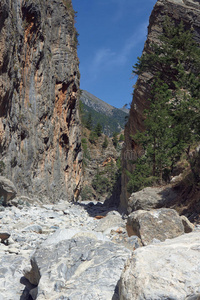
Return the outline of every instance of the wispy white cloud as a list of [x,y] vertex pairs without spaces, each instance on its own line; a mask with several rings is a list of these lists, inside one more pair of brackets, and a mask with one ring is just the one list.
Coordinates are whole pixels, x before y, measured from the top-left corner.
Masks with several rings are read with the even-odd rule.
[[112,17],[112,21],[117,22],[124,17],[128,10],[129,12],[130,10],[130,9],[135,7],[136,4],[135,4],[133,0],[111,0],[115,8],[115,9],[114,13]]
[[127,62],[128,59],[131,52],[135,50],[139,43],[145,40],[147,31],[147,23],[144,23],[138,30],[134,32],[134,34],[127,39],[122,47],[122,48],[117,51],[112,51],[114,50],[107,47],[103,47],[97,50],[91,62],[90,68],[89,69],[90,73],[96,74],[101,71],[110,68],[124,66]]
[[116,53],[111,51],[111,49],[103,47],[101,48],[96,52],[94,57],[93,60],[93,65],[98,68],[106,65],[109,61],[113,60],[116,55]]

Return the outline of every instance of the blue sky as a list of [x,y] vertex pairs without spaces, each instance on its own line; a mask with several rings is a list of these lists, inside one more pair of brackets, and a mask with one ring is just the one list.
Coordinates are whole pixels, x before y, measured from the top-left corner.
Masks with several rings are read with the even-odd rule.
[[78,55],[80,62],[81,83],[80,87],[106,102],[116,107],[121,108],[125,103],[129,104],[132,100],[133,86],[135,81],[132,75],[132,67],[137,60],[137,57],[141,55],[147,34],[147,28],[150,15],[156,0],[72,0],[74,10],[77,11],[76,26],[79,36],[79,40]]

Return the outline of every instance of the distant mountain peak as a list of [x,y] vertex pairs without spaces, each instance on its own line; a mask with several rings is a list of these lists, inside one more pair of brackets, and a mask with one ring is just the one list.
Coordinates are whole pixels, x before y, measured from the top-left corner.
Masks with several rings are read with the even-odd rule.
[[85,104],[94,109],[98,112],[102,113],[106,113],[106,115],[112,115],[113,108],[114,109],[115,109],[114,107],[102,100],[90,93],[85,90],[82,90],[81,97],[81,101]]
[[125,120],[129,112],[125,107],[121,109],[116,108],[102,100],[85,90],[82,90],[81,94],[80,99],[84,106],[84,112],[85,118],[87,118],[87,114],[91,113],[93,116],[94,127],[98,122],[102,125],[104,134],[110,136],[115,132],[119,132],[124,129],[125,124],[126,120]]

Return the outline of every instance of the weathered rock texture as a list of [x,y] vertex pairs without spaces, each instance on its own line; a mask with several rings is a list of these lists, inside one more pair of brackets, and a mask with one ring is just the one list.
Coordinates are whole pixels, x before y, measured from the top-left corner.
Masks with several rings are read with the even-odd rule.
[[77,35],[74,25],[74,12],[72,7],[71,0],[52,0],[48,1],[42,0],[1,0],[0,5],[0,158],[5,164],[4,175],[11,179],[21,193],[45,196],[52,198],[67,197],[69,201],[78,195],[81,178],[81,149],[79,137],[79,121],[77,107],[77,93],[79,86],[79,73],[76,47],[77,41]]
[[186,234],[165,242],[140,248],[133,252],[132,258],[127,262],[121,277],[120,288],[120,300],[164,300],[168,299],[172,300],[199,299],[200,287],[200,239],[199,230],[197,232]]
[[45,247],[45,245],[34,254],[31,260],[32,269],[29,272],[25,273],[25,277],[34,285],[38,285],[38,290],[37,299],[67,299],[71,300],[76,299],[83,299],[87,300],[91,299],[114,300],[118,300],[118,290],[117,285],[126,260],[129,256],[130,251],[113,243],[99,241],[86,236],[75,237],[70,240],[66,240],[51,246]]
[[160,241],[164,241],[168,239],[174,238],[184,233],[184,228],[182,220],[174,209],[162,208],[160,209],[147,211],[139,210],[130,214],[127,220],[127,230],[129,233],[129,235],[137,235],[145,246],[152,243],[155,239]]
[[129,199],[129,203],[128,212],[130,213],[133,211],[140,210],[149,210],[164,207],[169,207],[172,202],[176,196],[176,194],[173,190],[172,188],[154,187],[147,187],[137,192],[133,193]]
[[[133,100],[130,111],[130,116],[127,124],[125,128],[125,145],[124,149],[122,153],[122,169],[123,167],[122,179],[121,209],[125,210],[129,207],[128,199],[130,195],[127,192],[127,187],[128,178],[125,171],[126,169],[131,172],[134,166],[129,162],[140,154],[140,150],[137,146],[133,139],[131,138],[136,132],[138,130],[140,131],[144,129],[143,120],[144,122],[143,113],[144,109],[147,108],[147,100],[150,94],[150,87],[148,84],[148,79],[152,78],[150,73],[145,72],[138,78],[134,92]],[[190,28],[193,27],[195,36],[197,42],[200,43],[200,5],[199,1],[179,0],[158,0],[154,8],[150,17],[149,25],[148,30],[148,36],[144,48],[144,52],[148,51],[149,45],[153,40],[155,43],[159,36],[162,32],[162,25],[166,15],[167,15],[175,21],[175,23],[179,23],[182,20],[186,28]]]
[[0,176],[0,203],[4,205],[7,205],[9,200],[11,200],[16,196],[17,192],[16,188],[12,182],[6,178],[2,176]]

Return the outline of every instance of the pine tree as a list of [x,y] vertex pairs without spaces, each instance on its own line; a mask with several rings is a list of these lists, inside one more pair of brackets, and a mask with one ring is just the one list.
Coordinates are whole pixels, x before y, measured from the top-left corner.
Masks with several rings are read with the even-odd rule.
[[135,138],[143,147],[148,158],[148,162],[152,165],[152,176],[160,178],[159,179],[162,183],[163,170],[166,168],[171,166],[171,149],[174,143],[171,129],[172,123],[172,119],[169,113],[169,102],[171,94],[167,84],[162,83],[160,80],[156,80],[154,87],[152,91],[151,103],[149,109],[145,113],[145,125],[146,131],[142,133],[138,133]]
[[96,133],[97,132],[91,131],[89,137],[89,142],[92,144],[96,144],[98,137]]
[[102,143],[102,148],[105,149],[108,147],[108,140],[106,136],[105,136],[103,144]]
[[112,139],[114,147],[117,148],[118,142],[117,134],[118,136],[117,132],[114,132],[113,135],[113,139]]
[[93,114],[89,113],[86,121],[86,127],[87,129],[92,130],[93,120],[92,119],[92,115]]
[[125,140],[125,136],[122,134],[120,134],[119,141],[121,142]]
[[102,133],[102,125],[99,123],[97,123],[97,124],[94,131],[95,131],[98,137],[100,137]]

